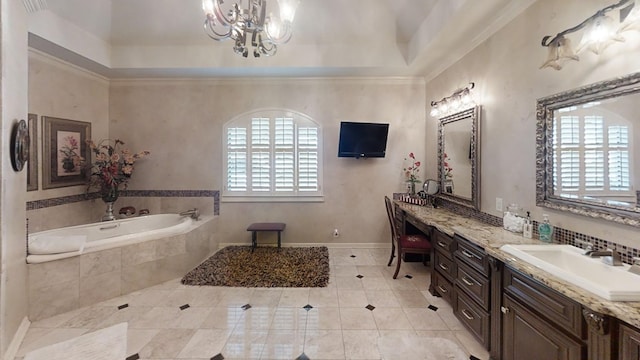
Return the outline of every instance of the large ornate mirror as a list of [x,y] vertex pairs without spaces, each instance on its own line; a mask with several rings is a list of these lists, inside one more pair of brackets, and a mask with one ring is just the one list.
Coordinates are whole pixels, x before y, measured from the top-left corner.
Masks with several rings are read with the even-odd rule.
[[537,167],[536,190],[537,205],[640,227],[640,166],[637,149],[640,143],[640,73],[597,83],[537,100]]
[[439,163],[438,167],[440,190],[439,196],[450,201],[473,208],[479,209],[480,203],[479,195],[480,183],[479,171],[480,106],[472,108],[440,119],[438,139],[438,153]]

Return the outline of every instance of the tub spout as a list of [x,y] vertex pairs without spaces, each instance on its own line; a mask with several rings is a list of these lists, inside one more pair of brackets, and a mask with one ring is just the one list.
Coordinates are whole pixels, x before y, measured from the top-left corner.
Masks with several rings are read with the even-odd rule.
[[196,208],[192,208],[194,209],[187,210],[179,213],[180,216],[189,216],[193,219],[195,220],[199,220],[199,218],[200,214],[198,209]]

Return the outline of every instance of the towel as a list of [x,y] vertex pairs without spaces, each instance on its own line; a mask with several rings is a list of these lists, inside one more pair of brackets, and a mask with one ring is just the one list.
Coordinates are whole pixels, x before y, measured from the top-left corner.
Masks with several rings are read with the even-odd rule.
[[50,236],[43,235],[29,240],[29,253],[40,255],[53,254],[78,251],[82,252],[86,244],[87,236],[83,235],[57,236],[50,235]]

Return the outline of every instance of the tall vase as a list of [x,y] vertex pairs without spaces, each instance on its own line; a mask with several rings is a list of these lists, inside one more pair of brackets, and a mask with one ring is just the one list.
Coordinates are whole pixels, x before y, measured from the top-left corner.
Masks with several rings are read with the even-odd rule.
[[111,221],[116,219],[116,218],[113,212],[113,206],[114,202],[118,199],[119,194],[118,185],[113,185],[109,186],[104,184],[101,189],[101,197],[107,206],[105,214],[102,218],[102,221]]
[[412,181],[410,183],[410,195],[415,196],[416,194],[415,187],[415,183],[416,182]]

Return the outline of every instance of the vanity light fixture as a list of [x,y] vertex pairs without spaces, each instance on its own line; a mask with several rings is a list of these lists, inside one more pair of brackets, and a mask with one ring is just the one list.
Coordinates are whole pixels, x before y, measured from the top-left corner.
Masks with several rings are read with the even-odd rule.
[[[255,57],[276,55],[277,44],[283,44],[288,42],[292,35],[292,23],[299,0],[274,0],[280,15],[275,15],[271,12],[267,13],[267,0],[239,0],[235,2],[220,0],[203,0],[202,4],[206,17],[204,24],[205,33],[211,38],[217,41],[230,39],[234,41],[233,51],[237,54],[247,58],[249,52],[248,37]],[[273,7],[268,10],[273,11]]]
[[431,107],[430,115],[434,117],[442,117],[476,106],[472,96],[471,91],[475,86],[475,82],[470,82],[467,87],[456,90],[453,94],[438,101],[431,101]]
[[[599,10],[593,15],[580,23],[553,36],[548,35],[542,38],[541,46],[549,48],[547,60],[541,65],[540,69],[548,67],[560,70],[566,61],[571,60],[579,61],[579,54],[588,49],[599,56],[605,49],[615,41],[624,42],[625,40],[621,33],[628,30],[640,30],[640,0],[621,0],[617,3]],[[585,29],[578,44],[575,48],[567,35]],[[611,11],[619,9],[619,21],[608,15]]]

